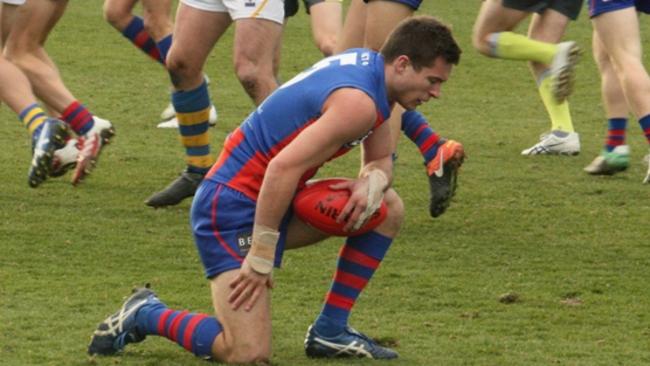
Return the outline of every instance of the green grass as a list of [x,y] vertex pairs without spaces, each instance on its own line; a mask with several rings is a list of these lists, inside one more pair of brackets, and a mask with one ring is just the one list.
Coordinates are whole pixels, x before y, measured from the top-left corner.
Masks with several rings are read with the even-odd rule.
[[[355,308],[350,322],[358,329],[396,344],[401,357],[390,365],[640,365],[650,363],[650,301],[647,295],[650,261],[648,257],[648,188],[640,184],[645,168],[640,161],[647,148],[633,119],[630,123],[629,142],[633,152],[631,169],[614,177],[589,177],[580,170],[600,151],[605,131],[597,71],[590,54],[591,27],[584,11],[567,34],[585,49],[571,106],[575,124],[582,136],[582,154],[576,157],[522,157],[518,154],[550,126],[525,63],[486,59],[471,48],[470,33],[479,2],[440,0],[425,2],[420,13],[436,14],[452,25],[465,54],[443,91],[443,98],[421,108],[438,132],[464,142],[469,158],[463,168],[458,193],[447,214],[432,220],[427,213],[428,190],[419,154],[406,139],[400,146],[395,185],[408,207],[403,231]],[[206,364],[166,340],[153,337],[117,357],[92,359],[84,353],[95,324],[117,308],[132,286],[149,282],[170,307],[211,313],[209,290],[190,235],[187,202],[169,209],[151,210],[142,203],[150,194],[166,185],[184,166],[176,132],[154,128],[168,97],[168,78],[160,67],[140,54],[102,20],[100,0],[74,1],[46,44],[71,91],[96,114],[114,121],[118,137],[103,153],[98,168],[84,184],[74,189],[66,179],[52,179],[36,190],[27,187],[26,172],[30,160],[28,134],[6,106],[0,110],[0,181],[0,365],[202,365]],[[319,311],[332,274],[340,239],[285,254],[284,269],[276,272],[276,288],[273,292],[274,365],[355,365],[376,363],[362,360],[328,361],[306,359],[302,347],[304,333]],[[210,58],[206,71],[213,81],[209,87],[221,117],[212,137],[215,152],[225,137],[251,110],[252,104],[233,75],[231,33],[226,34]],[[286,29],[281,76],[285,80],[320,57],[311,40],[308,19],[301,10]],[[355,152],[323,169],[321,176],[354,175],[358,157]],[[498,300],[504,294],[516,295],[517,301],[507,304]]]

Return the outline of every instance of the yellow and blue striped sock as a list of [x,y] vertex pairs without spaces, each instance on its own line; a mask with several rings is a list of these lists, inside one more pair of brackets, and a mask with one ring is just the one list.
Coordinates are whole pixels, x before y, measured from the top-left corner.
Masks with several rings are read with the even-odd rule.
[[39,130],[42,124],[47,121],[48,117],[44,110],[37,104],[35,103],[25,108],[21,113],[20,111],[19,117],[32,136],[33,136],[35,132]]
[[188,91],[177,91],[172,94],[172,102],[176,111],[179,124],[179,131],[182,143],[186,150],[186,160],[188,172],[203,174],[207,173],[214,162],[214,158],[210,155],[210,142],[208,130],[209,126],[209,110],[211,105],[206,82],[203,82],[198,88]]

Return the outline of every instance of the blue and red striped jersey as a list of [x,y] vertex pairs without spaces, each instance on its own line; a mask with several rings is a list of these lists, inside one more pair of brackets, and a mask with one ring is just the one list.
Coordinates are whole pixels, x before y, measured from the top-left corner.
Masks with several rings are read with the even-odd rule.
[[[377,111],[377,119],[373,128],[377,127],[390,116],[390,107],[385,86],[383,57],[376,52],[366,49],[351,49],[344,53],[323,59],[278,88],[254,111],[248,116],[240,126],[227,137],[219,157],[205,178],[226,185],[243,193],[256,201],[268,163],[303,130],[312,123],[316,122],[321,115],[323,106],[330,94],[340,88],[356,88],[366,93],[375,103]],[[371,132],[371,130],[357,140],[348,142],[328,160],[344,154]],[[314,176],[319,166],[304,173],[298,187],[303,185],[305,181]]]

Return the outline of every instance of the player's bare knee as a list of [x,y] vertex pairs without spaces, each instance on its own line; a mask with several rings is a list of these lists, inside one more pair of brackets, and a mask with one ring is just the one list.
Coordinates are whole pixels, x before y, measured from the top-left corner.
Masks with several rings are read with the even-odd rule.
[[103,9],[103,15],[105,20],[115,28],[120,30],[128,25],[131,15],[131,9],[125,7],[115,6],[113,2],[105,2]]
[[27,73],[33,69],[33,65],[31,61],[32,57],[30,57],[29,53],[21,51],[23,50],[9,48],[5,50],[4,57],[11,62],[20,69]]
[[222,360],[224,363],[231,364],[250,364],[261,365],[270,364],[270,354],[262,354],[248,350],[246,353],[236,354],[232,355],[226,359]]
[[202,79],[203,75],[201,70],[191,65],[181,56],[177,58],[177,53],[170,52],[166,60],[166,66],[172,83],[176,89],[184,89],[185,85],[195,79]]
[[388,208],[387,217],[377,229],[381,233],[392,236],[396,235],[399,231],[402,224],[405,213],[404,205],[402,200],[397,193],[392,189],[390,189],[385,193],[384,200]]
[[240,83],[246,92],[252,99],[256,101],[260,99],[260,95],[263,83],[261,72],[255,65],[251,64],[241,64],[236,66],[235,71]]
[[490,34],[483,34],[475,31],[472,35],[472,43],[474,48],[482,54],[488,56],[494,56],[490,52],[490,47],[488,39],[490,36]]
[[259,84],[260,75],[262,71],[260,67],[253,62],[246,60],[237,60],[234,66],[236,74],[241,84],[246,88],[246,85],[253,86]]
[[230,344],[227,344],[225,349],[219,350],[218,354],[214,355],[221,362],[229,364],[265,364],[270,363],[271,351],[270,342],[268,342],[269,346],[265,347],[255,341],[247,342],[240,342],[231,339]]
[[319,39],[318,46],[319,49],[325,57],[329,57],[333,54],[336,47],[336,38],[334,37],[330,37],[328,38],[324,38],[320,40]]

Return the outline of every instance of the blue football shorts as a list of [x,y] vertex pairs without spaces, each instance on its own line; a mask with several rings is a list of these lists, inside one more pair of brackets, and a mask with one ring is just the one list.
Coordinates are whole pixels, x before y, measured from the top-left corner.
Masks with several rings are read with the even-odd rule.
[[592,18],[601,14],[614,11],[623,9],[635,6],[637,11],[645,13],[650,15],[650,0],[588,0],[589,14]]
[[[194,197],[191,209],[191,226],[196,246],[203,264],[206,277],[211,279],[223,272],[239,268],[251,245],[256,203],[244,194],[223,184],[206,179],[201,183]],[[286,229],[292,214],[291,210],[284,216],[280,229],[281,233],[275,256],[275,266],[280,267],[286,239]]]

